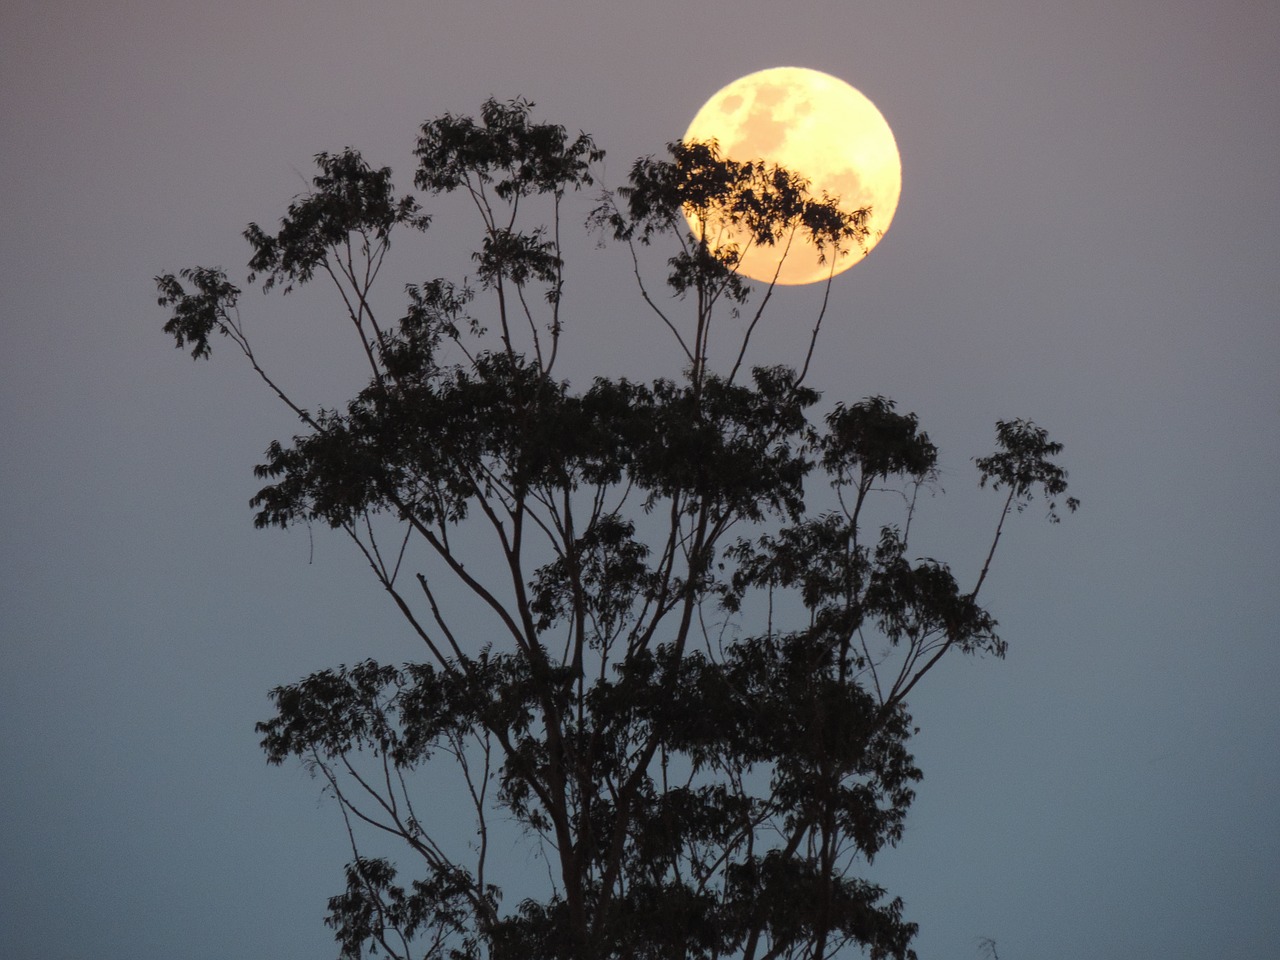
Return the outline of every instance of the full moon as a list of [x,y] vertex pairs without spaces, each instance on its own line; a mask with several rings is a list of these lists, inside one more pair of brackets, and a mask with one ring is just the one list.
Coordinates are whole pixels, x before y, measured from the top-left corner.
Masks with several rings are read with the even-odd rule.
[[[793,285],[823,281],[860,261],[888,230],[898,204],[901,188],[901,163],[893,133],[881,113],[867,97],[844,81],[812,69],[781,67],[755,72],[734,81],[714,94],[697,113],[685,134],[684,142],[717,140],[722,158],[743,162],[762,159],[808,179],[813,196],[821,198],[824,191],[847,212],[869,207],[869,235],[862,245],[841,251],[833,263],[830,249],[825,263],[820,262],[819,252],[808,237],[798,232],[787,249],[785,238],[773,246],[750,245],[739,264],[739,273],[759,281]],[[717,246],[733,242],[744,248],[743,240],[727,231],[709,239]],[[692,230],[697,235],[702,227],[697,216],[685,212]]]

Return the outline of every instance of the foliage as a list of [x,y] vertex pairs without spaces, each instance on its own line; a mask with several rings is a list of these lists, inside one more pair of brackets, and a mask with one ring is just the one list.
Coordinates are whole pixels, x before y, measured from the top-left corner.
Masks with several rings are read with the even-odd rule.
[[[251,273],[287,290],[327,275],[359,336],[370,381],[345,408],[308,412],[261,369],[238,316],[241,292],[221,271],[199,268],[157,278],[168,333],[197,359],[209,356],[213,331],[229,337],[302,424],[300,435],[268,447],[254,504],[258,526],[328,525],[351,538],[425,650],[425,660],[396,667],[365,660],[274,689],[275,715],[258,727],[270,763],[299,758],[324,780],[345,815],[354,855],[328,915],[343,957],[536,958],[826,958],[849,946],[881,959],[914,957],[902,902],[854,872],[900,838],[919,772],[910,754],[906,696],[946,652],[1004,654],[994,619],[976,600],[992,558],[967,590],[941,561],[911,559],[909,540],[916,493],[937,475],[937,449],[915,419],[881,396],[836,405],[821,417],[804,368],[743,365],[772,287],[757,298],[735,271],[739,255],[685,229],[685,206],[728,219],[755,243],[780,244],[801,230],[835,256],[865,235],[865,212],[848,215],[785,170],[722,160],[713,144],[672,145],[669,158],[637,161],[627,188],[600,197],[589,223],[632,253],[643,299],[676,339],[688,363],[681,374],[644,383],[600,377],[580,391],[554,376],[564,275],[560,226],[565,197],[592,184],[591,168],[603,155],[588,137],[532,121],[529,104],[487,102],[478,121],[448,115],[422,127],[416,185],[430,198],[456,192],[471,199],[483,225],[474,288],[438,279],[408,286],[405,313],[390,326],[377,320],[370,292],[395,232],[428,227],[417,198],[396,198],[387,169],[372,170],[355,150],[319,155],[314,191],[292,202],[275,235],[250,225]],[[1000,423],[997,453],[978,460],[982,482],[1007,491],[991,551],[1011,510],[1064,493],[1067,475],[1049,459],[1061,451],[1033,423]],[[547,885],[505,908],[500,885],[517,876],[493,838],[512,822],[548,861]],[[451,780],[473,808],[474,841],[462,844],[427,811],[422,797]],[[716,371],[708,359],[713,314],[753,309],[731,366]],[[662,302],[641,277],[639,247],[669,244],[671,300]],[[361,852],[361,826],[397,839],[411,868]],[[870,502],[905,505],[900,518],[868,533]],[[460,545],[485,534],[488,561],[469,564]],[[829,485],[828,509],[814,509],[813,485]],[[457,611],[460,590],[485,612]]]

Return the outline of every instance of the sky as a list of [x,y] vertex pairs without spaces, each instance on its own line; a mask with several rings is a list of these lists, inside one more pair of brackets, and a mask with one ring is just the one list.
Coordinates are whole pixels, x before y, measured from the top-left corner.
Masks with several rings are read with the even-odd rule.
[[[269,714],[267,690],[321,668],[373,656],[395,662],[419,653],[359,561],[337,537],[252,530],[253,463],[294,425],[227,349],[196,366],[162,334],[152,277],[196,262],[241,271],[247,222],[273,223],[305,185],[313,154],[354,145],[409,187],[417,126],[446,112],[476,113],[486,97],[533,99],[541,118],[591,133],[605,150],[604,183],[619,186],[631,162],[679,137],[705,98],[738,75],[782,64],[838,75],[870,96],[894,129],[903,159],[903,198],[890,232],[868,259],[838,278],[811,381],[832,401],[885,393],[916,413],[942,451],[944,488],[920,520],[959,576],[974,576],[999,503],[977,493],[971,458],[989,451],[996,419],[1030,417],[1062,442],[1080,512],[1053,527],[1032,509],[1009,528],[984,593],[1010,645],[1008,659],[950,662],[913,695],[914,753],[925,774],[902,844],[878,857],[868,874],[904,899],[922,960],[966,960],[994,937],[1002,960],[1272,958],[1280,938],[1279,497],[1280,363],[1280,6],[1265,0],[1072,0],[819,0],[712,2],[309,0],[115,0],[8,0],[0,10],[0,519],[0,939],[10,960],[126,960],[332,957],[337,951],[321,919],[347,856],[338,815],[303,769],[266,766],[252,724]],[[622,254],[577,237],[570,264],[565,375],[671,375],[679,359],[631,288]],[[357,382],[329,297],[246,298],[245,313],[269,360],[313,402],[338,402]],[[812,290],[780,292],[760,355],[796,364]],[[467,268],[453,228],[432,230],[392,271],[419,279]]]

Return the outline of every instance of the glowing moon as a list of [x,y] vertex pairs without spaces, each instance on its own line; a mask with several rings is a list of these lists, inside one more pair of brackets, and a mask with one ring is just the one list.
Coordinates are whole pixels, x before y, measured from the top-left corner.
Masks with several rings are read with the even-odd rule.
[[[749,74],[727,85],[711,97],[695,116],[684,136],[685,142],[717,140],[722,157],[744,162],[763,159],[809,179],[815,198],[826,192],[847,212],[870,207],[869,234],[863,249],[855,245],[836,259],[833,272],[839,273],[861,260],[887,231],[897,207],[901,189],[901,163],[893,133],[874,103],[841,79],[810,69],[782,66]],[[740,274],[761,281],[794,284],[825,281],[833,270],[829,250],[827,263],[820,263],[818,251],[808,238],[797,234],[778,274],[778,264],[786,245],[781,241],[775,246],[751,245],[738,266]],[[743,247],[743,239],[722,233],[716,246],[732,241]],[[697,216],[685,214],[696,235],[702,229]]]

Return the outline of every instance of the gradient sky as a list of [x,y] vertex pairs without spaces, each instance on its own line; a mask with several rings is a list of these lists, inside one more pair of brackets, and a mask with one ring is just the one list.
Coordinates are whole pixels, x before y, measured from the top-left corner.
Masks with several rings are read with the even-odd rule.
[[[906,900],[922,960],[975,958],[978,937],[995,937],[1003,960],[1274,958],[1280,939],[1280,712],[1277,708],[1280,426],[1280,6],[1269,0],[979,0],[815,0],[726,2],[249,0],[7,0],[0,9],[0,511],[0,951],[9,960],[311,960],[337,953],[321,918],[346,858],[337,812],[300,768],[268,769],[251,725],[268,714],[267,689],[323,667],[374,655],[394,662],[419,653],[343,540],[304,532],[254,532],[247,503],[261,450],[294,425],[227,349],[197,367],[163,336],[151,277],[195,262],[237,269],[248,256],[238,233],[250,219],[273,224],[320,152],[354,144],[408,187],[417,125],[444,112],[473,113],[487,96],[536,100],[539,117],[589,131],[608,152],[605,179],[617,186],[632,160],[678,137],[705,98],[739,74],[793,64],[837,74],[872,97],[895,130],[904,162],[903,200],[887,239],[839,280],[812,380],[832,401],[885,393],[917,413],[943,452],[946,490],[920,522],[961,576],[975,574],[998,503],[975,493],[971,457],[988,451],[996,418],[1031,417],[1062,442],[1081,513],[1052,528],[1032,510],[1010,528],[986,595],[1012,647],[1007,661],[952,662],[912,698],[924,777],[903,844],[879,858],[870,874]],[[580,239],[571,265],[565,374],[661,375],[679,369],[673,347],[635,297],[621,255]],[[272,361],[310,402],[340,400],[356,381],[328,296],[246,300],[246,316]],[[812,292],[784,290],[760,347],[775,362],[799,362],[795,315],[808,316]],[[439,228],[395,268],[418,279],[465,266],[464,249]]]

